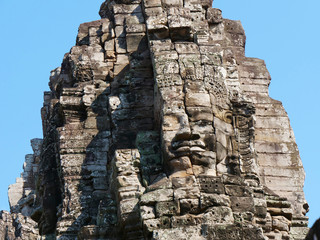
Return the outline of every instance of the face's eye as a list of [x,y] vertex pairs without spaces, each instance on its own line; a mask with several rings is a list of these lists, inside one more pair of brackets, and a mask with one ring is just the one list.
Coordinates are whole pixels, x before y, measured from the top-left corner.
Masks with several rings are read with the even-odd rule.
[[187,107],[186,109],[189,117],[189,121],[192,122],[199,122],[197,121],[206,122],[213,122],[213,112],[211,107]]

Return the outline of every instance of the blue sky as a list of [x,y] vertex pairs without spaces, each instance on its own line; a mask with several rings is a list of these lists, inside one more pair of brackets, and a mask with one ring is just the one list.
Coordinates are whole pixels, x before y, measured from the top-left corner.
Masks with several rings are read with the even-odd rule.
[[[99,19],[98,11],[103,0],[64,0],[46,1],[40,0],[18,1],[0,0],[0,25],[1,33],[0,44],[1,48],[0,61],[0,107],[1,111],[0,124],[0,209],[8,209],[7,191],[8,185],[14,183],[22,170],[25,154],[32,153],[29,139],[42,137],[40,110],[43,102],[43,91],[47,91],[50,71],[60,65],[64,54],[74,45],[79,24],[85,22]],[[317,73],[320,53],[319,40],[320,34],[318,29],[320,2],[316,0],[301,1],[293,0],[270,0],[266,1],[248,0],[215,0],[213,6],[221,9],[225,18],[241,20],[247,35],[246,56],[251,57],[257,57],[265,60],[272,77],[270,88],[270,95],[275,99],[282,101],[290,118],[306,173],[305,190],[306,197],[311,209],[309,215],[311,224],[320,216],[319,193],[318,189],[320,182],[320,163],[317,151],[319,143],[320,128],[317,122],[320,117],[320,110],[318,106],[320,83]]]

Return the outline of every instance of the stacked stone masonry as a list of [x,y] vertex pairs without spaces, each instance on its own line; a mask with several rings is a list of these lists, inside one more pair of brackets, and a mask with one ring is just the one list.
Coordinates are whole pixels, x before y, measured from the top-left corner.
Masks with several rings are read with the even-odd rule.
[[80,24],[76,45],[64,56],[62,65],[51,72],[49,85],[51,90],[44,93],[44,104],[41,111],[44,138],[31,140],[34,154],[27,155],[22,175],[9,189],[9,198],[11,213],[2,212],[0,216],[0,239],[6,239],[197,239],[226,239],[235,240],[284,239],[303,240],[307,232],[308,219],[305,215],[308,210],[303,191],[304,171],[287,114],[281,103],[268,97],[268,87],[271,79],[263,60],[245,57],[245,34],[240,22],[222,18],[221,10],[213,8],[211,0],[107,0],[101,5],[100,12],[102,20]]

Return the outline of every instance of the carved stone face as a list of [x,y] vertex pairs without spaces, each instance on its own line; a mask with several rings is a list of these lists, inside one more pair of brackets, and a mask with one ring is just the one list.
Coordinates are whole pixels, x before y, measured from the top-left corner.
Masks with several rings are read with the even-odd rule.
[[[215,176],[219,173],[233,172],[228,167],[229,160],[238,156],[233,123],[232,106],[230,99],[231,91],[226,84],[225,80],[227,71],[225,66],[222,63],[222,54],[220,50],[214,55],[206,56],[208,51],[190,43],[180,43],[171,44],[175,46],[170,52],[166,51],[164,55],[155,53],[154,57],[159,59],[160,63],[156,66],[157,92],[155,101],[160,115],[161,125],[163,156],[164,162],[170,175],[196,175],[203,174]],[[205,57],[215,60],[209,64],[203,64]],[[161,67],[161,63],[165,58],[166,62]]]
[[[170,174],[178,175],[189,174],[196,175],[203,174],[217,176],[217,164],[226,159],[228,153],[227,142],[232,138],[233,132],[232,126],[230,122],[226,122],[214,117],[214,110],[216,106],[210,102],[214,99],[213,95],[206,92],[198,92],[193,89],[185,87],[187,91],[185,94],[182,93],[177,105],[182,106],[168,116],[163,116],[162,135],[164,151],[164,160],[168,165]],[[219,141],[218,143],[214,125],[214,120],[225,128],[217,130],[219,135]],[[166,94],[173,93],[173,89],[170,93],[168,88]],[[220,149],[217,154],[217,147]],[[231,121],[228,117],[226,121]],[[162,105],[165,109],[166,104]]]
[[180,175],[198,175],[203,173],[216,176],[216,159],[215,144],[216,140],[214,132],[213,121],[213,113],[210,95],[204,88],[203,81],[199,80],[192,83],[192,80],[184,79],[182,86],[170,87],[165,87],[160,89],[162,114],[163,114],[161,130],[162,134],[162,141],[164,162],[168,167],[169,174]]
[[[174,131],[167,131],[163,132],[163,137],[165,149],[166,159],[169,167],[169,171],[173,173],[183,171],[187,174],[195,174],[206,173],[211,175],[215,175],[216,155],[214,151],[214,142],[215,138],[213,131],[212,122],[206,122],[204,121],[197,124],[191,121],[186,113],[181,112],[175,116],[179,128]],[[201,114],[199,109],[197,114]],[[206,129],[210,130],[206,133]]]

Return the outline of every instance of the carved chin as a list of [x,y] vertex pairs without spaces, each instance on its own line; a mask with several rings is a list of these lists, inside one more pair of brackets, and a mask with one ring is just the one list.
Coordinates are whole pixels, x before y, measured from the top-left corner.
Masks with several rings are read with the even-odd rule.
[[171,171],[175,172],[182,171],[192,168],[192,165],[189,157],[187,156],[183,156],[181,157],[175,158],[169,161],[169,166],[171,170]]

